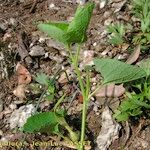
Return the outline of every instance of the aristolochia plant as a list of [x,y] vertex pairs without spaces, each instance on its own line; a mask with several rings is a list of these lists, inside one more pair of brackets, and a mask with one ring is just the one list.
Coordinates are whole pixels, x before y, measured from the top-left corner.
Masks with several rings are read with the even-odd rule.
[[[59,104],[62,102],[66,95],[65,94],[59,99],[54,108],[52,112],[47,112],[39,113],[34,115],[29,118],[24,126],[23,130],[30,133],[39,132],[44,132],[58,135],[60,137],[66,141],[71,143],[72,142],[76,149],[80,150],[84,149],[86,144],[85,139],[86,117],[87,115],[88,103],[90,99],[100,87],[100,85],[98,85],[94,92],[90,92],[90,73],[88,69],[86,71],[87,74],[85,78],[81,78],[82,74],[79,68],[79,57],[81,48],[81,44],[86,41],[87,38],[86,33],[90,20],[94,6],[94,3],[86,3],[86,4],[78,7],[75,14],[74,18],[70,23],[58,22],[41,23],[38,26],[39,29],[44,32],[50,37],[64,44],[68,52],[71,65],[74,67],[74,71],[77,76],[79,83],[81,92],[83,97],[82,120],[80,138],[78,133],[74,132],[70,126],[67,123],[65,119],[65,114],[63,110],[58,109]],[[115,83],[121,83],[130,81],[138,79],[146,76],[146,72],[141,68],[126,64],[122,62],[116,60],[108,59],[95,59],[94,62],[97,71],[100,72],[104,79],[101,85],[107,84],[112,82]],[[49,87],[49,81],[44,77],[46,79],[46,83],[44,79],[40,81],[39,78],[37,80]],[[75,55],[72,51],[72,44],[77,44],[77,49]],[[62,133],[62,128],[68,132],[68,137],[64,136],[63,131]]]

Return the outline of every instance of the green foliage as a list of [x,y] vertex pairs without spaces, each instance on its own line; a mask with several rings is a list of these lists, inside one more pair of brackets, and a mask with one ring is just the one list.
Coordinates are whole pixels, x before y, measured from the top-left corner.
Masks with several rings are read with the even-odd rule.
[[150,18],[149,20],[150,16],[150,1],[148,0],[134,0],[132,1],[133,9],[133,13],[135,16],[136,17],[140,20],[141,25],[140,29],[142,32],[142,33],[135,35],[133,39],[133,43],[135,43],[146,44],[150,42]]
[[47,94],[46,98],[49,100],[53,100],[55,93],[55,80],[53,79],[49,79],[49,78],[46,74],[40,73],[39,75],[38,73],[35,79],[36,81],[42,85],[46,86],[47,88]]
[[103,84],[114,82],[112,83],[122,83],[127,82],[138,79],[144,77],[146,77],[146,72],[141,68],[136,66],[130,65],[114,59],[103,58],[101,59],[94,59],[94,63],[97,71],[101,73],[104,79]]
[[49,78],[46,74],[42,73],[38,73],[35,79],[38,83],[42,85],[49,86]]
[[124,24],[120,23],[117,24],[113,25],[115,24],[110,24],[107,28],[107,32],[111,34],[110,36],[109,43],[113,44],[114,45],[118,45],[123,44],[124,40],[125,32],[125,28]]
[[147,60],[142,60],[139,65],[146,73],[148,78],[150,75],[150,59],[145,59]]
[[89,23],[92,13],[94,7],[94,3],[88,3],[83,6],[79,6],[76,11],[74,18],[69,24],[65,23],[42,23],[38,25],[38,28],[42,31],[48,34],[48,36],[65,44],[80,43],[84,42],[86,39],[86,31],[89,24]]
[[55,23],[57,22],[53,23],[52,22],[48,23],[40,23],[38,26],[39,29],[44,32],[49,36],[54,39],[60,41],[58,42],[66,43],[66,39],[64,39],[64,35],[66,34],[68,26],[68,24],[63,22],[61,23],[59,22]]
[[117,120],[118,121],[126,121],[131,117],[139,116],[143,114],[143,111],[147,110],[145,109],[150,109],[150,85],[146,85],[148,84],[146,83],[145,82],[143,90],[142,88],[142,84],[137,86],[141,92],[139,94],[133,93],[127,93],[127,98],[124,100],[122,102],[118,109],[116,110],[114,116]]
[[133,12],[136,17],[140,19],[141,23],[141,29],[143,33],[150,32],[150,19],[149,21],[150,15],[150,1],[148,0],[133,0],[132,4],[133,6]]
[[67,33],[65,36],[66,40],[67,38],[67,43],[81,43],[85,41],[86,39],[86,31],[88,27],[89,23],[92,13],[94,7],[94,3],[88,3],[83,6],[79,6],[76,11],[74,18],[71,23],[70,23],[68,28]]
[[25,124],[23,128],[24,131],[30,133],[38,132],[42,131],[48,124],[50,126],[49,131],[51,131],[53,133],[59,130],[57,129],[58,125],[59,123],[60,125],[59,120],[63,117],[53,112],[44,112],[42,113],[36,114],[28,118],[26,123]]

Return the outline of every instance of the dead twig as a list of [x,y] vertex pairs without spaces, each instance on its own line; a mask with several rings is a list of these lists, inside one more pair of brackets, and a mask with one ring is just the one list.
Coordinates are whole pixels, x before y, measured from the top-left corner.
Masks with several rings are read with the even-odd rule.
[[38,2],[38,0],[34,0],[34,1],[29,12],[29,13],[33,13],[35,9]]

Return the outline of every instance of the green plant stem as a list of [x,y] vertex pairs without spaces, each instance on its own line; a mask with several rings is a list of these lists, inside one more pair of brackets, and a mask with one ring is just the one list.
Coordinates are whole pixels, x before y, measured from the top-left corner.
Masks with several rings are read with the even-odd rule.
[[[87,70],[86,73],[87,74],[86,79],[86,96],[87,98],[89,94],[90,88],[90,77],[89,70]],[[88,99],[89,99],[90,98],[88,98]]]
[[90,87],[90,82],[89,71],[87,71],[86,82],[86,92],[85,90],[86,94],[85,92],[85,97],[83,97],[83,103],[82,116],[82,120],[81,131],[80,144],[78,150],[83,150],[84,146],[85,133],[86,121],[86,117],[88,106],[89,98],[88,98]]
[[85,133],[86,119],[87,110],[88,102],[89,99],[88,98],[90,86],[89,74],[87,75],[86,80],[86,85],[84,88],[83,79],[81,77],[81,73],[78,67],[79,56],[80,54],[81,46],[78,44],[77,52],[75,56],[72,55],[70,47],[68,45],[68,50],[70,57],[72,61],[73,67],[74,65],[75,72],[77,75],[81,91],[83,97],[83,101],[82,116],[81,134],[79,148],[78,146],[78,150],[83,150],[84,146]]
[[102,85],[98,85],[94,91],[90,94],[89,93],[88,99],[89,99],[101,88],[103,84]]
[[[82,80],[80,71],[78,67],[78,58],[79,56],[74,57],[71,52],[71,49],[69,45],[68,47],[68,51],[72,62],[76,73],[78,78],[81,90],[81,91],[83,95],[84,98],[85,96],[85,92],[84,85]],[[77,53],[76,55],[79,55],[80,51],[80,46],[78,46]],[[75,58],[77,59],[74,59]]]
[[56,113],[57,108],[64,99],[66,95],[65,93],[57,102],[54,107],[55,108],[53,108]]

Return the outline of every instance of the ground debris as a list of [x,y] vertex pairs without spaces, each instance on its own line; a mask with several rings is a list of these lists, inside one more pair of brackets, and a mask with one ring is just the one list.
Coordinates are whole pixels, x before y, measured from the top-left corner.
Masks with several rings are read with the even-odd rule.
[[43,56],[45,53],[44,48],[38,45],[34,46],[30,49],[30,53],[29,51],[30,56],[38,57],[39,56]]
[[97,150],[107,150],[107,149],[116,138],[117,140],[119,133],[119,129],[120,131],[121,127],[118,123],[113,120],[111,111],[110,110],[107,106],[106,106],[103,111],[102,114],[102,125],[101,130],[97,138],[97,142],[96,140],[97,146]]
[[30,56],[29,55],[28,50],[28,46],[27,41],[28,43],[27,38],[27,36],[25,32],[20,32],[22,33],[18,34],[17,38],[18,36],[18,51],[22,61],[26,61],[25,62],[30,68],[32,65],[32,60]]
[[28,118],[29,118],[34,111],[35,109],[33,104],[29,104],[29,105],[22,106],[18,109],[15,110],[11,115],[8,121],[9,124],[10,122],[10,128],[12,129],[18,127],[22,127],[25,123],[27,119]]
[[118,97],[122,96],[125,92],[125,87],[124,89],[123,84],[120,85],[110,84],[109,85],[103,86],[100,90],[96,92],[95,96],[98,97]]

